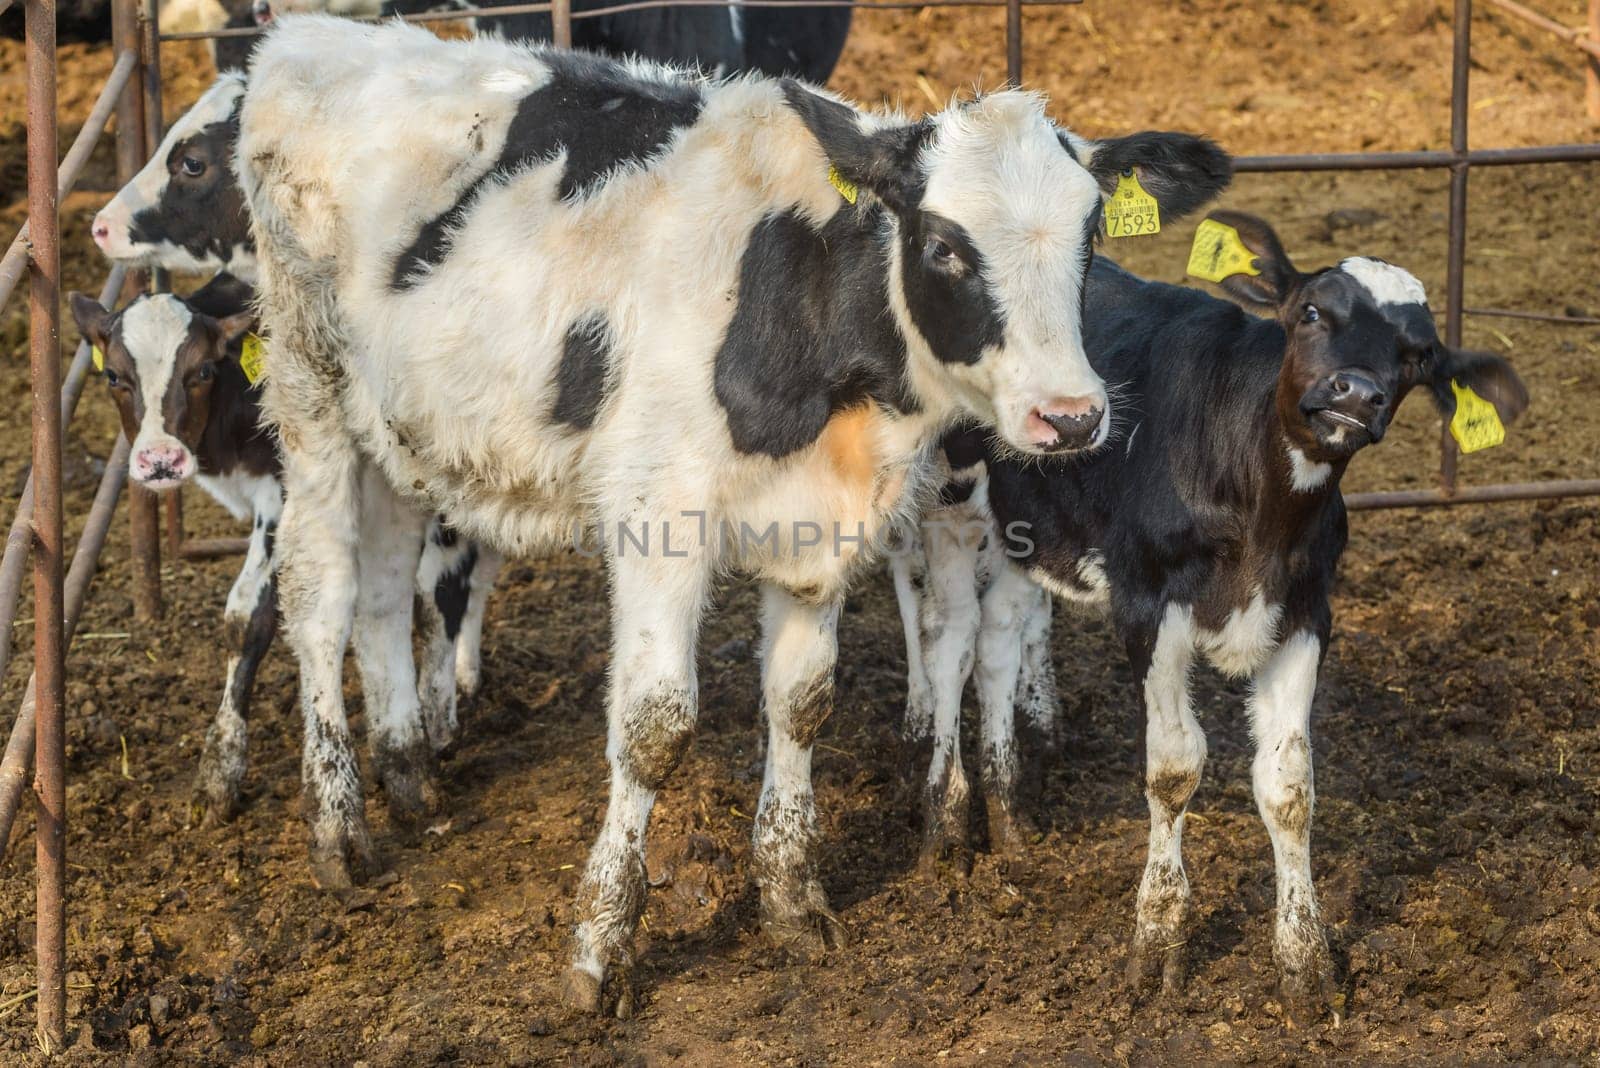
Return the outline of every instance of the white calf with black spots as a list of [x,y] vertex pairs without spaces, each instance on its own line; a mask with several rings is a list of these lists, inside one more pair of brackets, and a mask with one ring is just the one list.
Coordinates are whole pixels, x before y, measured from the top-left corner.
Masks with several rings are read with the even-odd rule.
[[[1000,92],[918,122],[866,113],[799,83],[751,77],[713,83],[661,68],[485,39],[445,43],[420,30],[285,17],[259,49],[241,114],[238,161],[259,251],[263,315],[275,347],[264,405],[283,442],[287,496],[281,539],[284,616],[300,665],[315,872],[338,883],[371,864],[341,693],[342,650],[379,597],[365,586],[399,579],[361,567],[358,546],[374,512],[442,510],[467,533],[508,552],[544,551],[598,530],[612,576],[612,680],[608,712],[609,808],[580,887],[568,998],[585,1010],[626,1009],[633,931],[644,905],[644,836],[655,797],[683,756],[696,722],[695,643],[714,577],[738,569],[764,581],[762,689],[770,740],[752,860],[765,928],[775,939],[824,945],[843,935],[818,878],[819,830],[810,778],[811,748],[831,708],[838,608],[852,575],[916,503],[939,431],[963,414],[992,422],[1017,452],[1071,451],[1092,441],[1106,397],[1079,344],[1078,310],[1042,298],[1078,285],[1088,256],[1085,224],[1122,168],[1135,166],[1180,209],[1226,181],[1227,158],[1207,142],[1173,135],[1070,145],[1032,94]],[[421,732],[410,703],[383,712],[385,760],[403,768]],[[364,679],[399,669],[410,649],[357,643]]]

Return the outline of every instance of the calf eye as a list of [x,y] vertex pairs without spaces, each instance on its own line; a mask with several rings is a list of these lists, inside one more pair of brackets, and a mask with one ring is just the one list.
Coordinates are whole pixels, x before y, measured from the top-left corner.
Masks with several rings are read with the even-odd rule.
[[1307,304],[1304,309],[1302,321],[1306,323],[1313,323],[1319,321],[1321,315],[1315,305]]
[[180,166],[184,175],[191,177],[198,177],[205,173],[206,167],[205,162],[193,156],[185,156],[181,161]]
[[209,363],[201,365],[197,373],[198,380],[202,382],[210,382],[214,376],[214,371],[213,366]]
[[105,380],[108,386],[113,387],[117,386],[119,382],[119,378],[116,373],[108,368],[104,373]]

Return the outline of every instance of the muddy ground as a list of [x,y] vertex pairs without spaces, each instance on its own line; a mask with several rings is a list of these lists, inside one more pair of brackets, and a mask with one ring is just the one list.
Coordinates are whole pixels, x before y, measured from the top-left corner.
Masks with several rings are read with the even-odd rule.
[[[854,937],[849,947],[806,962],[770,949],[757,934],[747,864],[761,759],[753,590],[730,583],[704,636],[700,738],[659,803],[651,837],[640,1012],[625,1023],[569,1018],[556,1000],[576,880],[604,807],[605,579],[576,556],[512,566],[489,610],[484,695],[467,716],[467,742],[442,771],[447,811],[418,839],[394,833],[376,796],[368,811],[391,874],[346,901],[317,893],[306,876],[292,664],[280,646],[258,687],[246,814],[222,829],[189,827],[188,784],[224,669],[216,619],[236,562],[166,562],[166,619],[134,626],[119,526],[69,660],[71,1063],[125,1055],[132,1063],[890,1064],[1300,1062],[1422,1063],[1591,1062],[1600,1054],[1600,911],[1597,504],[1575,501],[1356,515],[1336,606],[1335,639],[1316,701],[1317,817],[1314,867],[1347,1005],[1344,1018],[1293,1028],[1272,995],[1272,855],[1251,801],[1241,687],[1202,675],[1198,700],[1212,756],[1185,838],[1197,910],[1188,993],[1174,1001],[1134,1004],[1120,980],[1145,838],[1136,689],[1103,622],[1068,616],[1054,636],[1068,745],[1046,777],[1041,836],[1020,865],[980,856],[966,881],[933,884],[916,878],[917,796],[895,769],[904,666],[891,588],[883,577],[862,583],[842,620],[837,709],[815,756],[826,888]],[[1065,121],[1092,135],[1161,125],[1207,131],[1238,153],[1435,147],[1447,143],[1448,21],[1444,3],[1159,4],[1141,1],[1029,12],[1027,70]],[[1473,174],[1467,305],[1599,314],[1600,166],[1484,170]],[[1359,253],[1388,257],[1418,272],[1442,305],[1446,176],[1427,173],[1241,177],[1225,202],[1271,218],[1303,268]],[[1509,356],[1532,387],[1534,406],[1503,448],[1463,461],[1465,481],[1600,476],[1600,330],[1469,317],[1467,343]],[[861,14],[835,84],[852,94],[918,109],[960,87],[1003,78],[1003,21],[993,10]],[[1473,143],[1485,146],[1591,140],[1576,59],[1552,40],[1486,12],[1475,23]],[[33,901],[32,822],[24,816],[0,860],[0,1063],[30,1062]],[[12,504],[27,470],[27,390],[24,309],[13,300],[0,326],[0,489]],[[1437,422],[1419,396],[1386,442],[1355,462],[1347,488],[1428,486],[1434,475]],[[0,233],[13,233],[22,213],[21,48],[0,41]],[[93,383],[66,441],[69,514],[82,516],[115,432],[110,403]],[[86,224],[114,184],[105,150],[65,210],[68,282],[88,289],[102,276]],[[1112,244],[1107,252],[1151,276],[1179,281],[1192,225],[1174,224],[1159,237]],[[64,142],[111,62],[103,47],[63,49]],[[210,74],[194,48],[168,53],[168,110],[192,100]],[[218,509],[189,495],[192,532],[234,533]],[[1559,0],[1543,9],[1578,24],[1582,0]],[[2,703],[15,708],[26,670],[14,664]]]

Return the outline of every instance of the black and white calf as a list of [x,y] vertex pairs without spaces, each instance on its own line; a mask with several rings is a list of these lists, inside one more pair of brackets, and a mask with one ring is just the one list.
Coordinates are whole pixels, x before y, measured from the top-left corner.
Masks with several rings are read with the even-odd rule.
[[[135,483],[160,492],[193,481],[237,519],[251,519],[252,529],[245,561],[228,596],[224,613],[224,636],[230,650],[222,700],[208,733],[195,784],[196,801],[205,806],[207,818],[226,820],[237,814],[246,765],[247,725],[255,676],[278,626],[275,572],[276,533],[282,510],[281,468],[271,433],[260,424],[260,389],[250,383],[240,363],[242,341],[254,325],[252,287],[223,273],[185,300],[171,295],[145,296],[113,314],[89,297],[73,293],[70,303],[80,332],[103,353],[104,377],[131,445],[130,476]],[[483,608],[498,558],[479,561],[479,549],[435,519],[416,573],[416,588],[424,610],[427,654],[419,681],[426,734],[436,749],[450,745],[457,732],[457,692],[471,696],[478,684]]]
[[[1355,452],[1382,439],[1395,410],[1413,388],[1424,388],[1447,415],[1454,410],[1453,380],[1478,392],[1508,421],[1528,403],[1523,383],[1502,359],[1443,346],[1418,279],[1388,262],[1359,256],[1313,274],[1296,271],[1269,226],[1249,216],[1218,212],[1212,218],[1237,229],[1260,274],[1236,274],[1222,283],[1230,292],[1276,313],[1262,320],[1203,292],[1139,279],[1101,259],[1091,267],[1086,293],[1085,346],[1126,410],[1110,443],[1090,456],[1040,464],[999,457],[979,432],[959,432],[946,445],[968,501],[928,514],[924,561],[907,556],[898,585],[908,632],[921,631],[910,706],[912,735],[924,733],[930,704],[937,756],[928,785],[929,824],[937,833],[965,834],[958,738],[960,692],[975,650],[983,727],[984,784],[991,810],[1007,811],[1019,756],[1013,737],[1014,702],[1022,695],[1025,723],[1048,735],[1053,729],[1054,695],[1029,686],[1047,666],[1048,608],[1039,586],[1069,601],[1106,605],[1138,676],[1144,679],[1149,852],[1139,892],[1129,975],[1139,984],[1160,974],[1167,989],[1182,984],[1190,895],[1180,853],[1185,808],[1200,779],[1207,745],[1190,703],[1189,670],[1198,656],[1229,675],[1250,677],[1255,796],[1274,848],[1277,876],[1275,953],[1286,995],[1301,1007],[1325,991],[1330,962],[1309,867],[1313,784],[1309,720],[1316,675],[1331,631],[1330,591],[1347,535],[1340,479]],[[975,516],[964,545],[950,533]]]
[[224,73],[171,128],[151,160],[93,219],[90,234],[107,257],[124,264],[193,272],[226,271],[245,281],[254,281],[255,258],[248,217],[233,169],[233,153],[238,131],[238,112],[246,82],[241,72]]
[[620,1005],[645,890],[643,842],[654,799],[688,746],[696,719],[695,643],[714,577],[737,568],[764,581],[763,692],[770,742],[753,846],[764,928],[779,940],[830,941],[842,934],[818,879],[811,746],[831,710],[836,621],[846,585],[891,524],[913,508],[939,433],[962,414],[990,423],[1014,450],[1036,454],[1092,446],[1104,437],[1105,391],[1080,347],[1078,293],[1104,190],[1128,166],[1178,215],[1227,182],[1228,158],[1208,142],[1172,134],[1087,143],[1056,128],[1036,95],[1001,91],[917,123],[865,113],[798,83],[750,76],[716,84],[659,67],[484,39],[443,42],[416,28],[285,17],[258,50],[241,118],[238,162],[259,245],[264,322],[275,342],[265,410],[281,436],[287,479],[280,580],[288,628],[301,665],[315,871],[338,881],[370,867],[370,848],[340,690],[342,654],[353,629],[372,722],[396,761],[415,751],[416,705],[386,681],[409,663],[399,565],[368,566],[374,555],[397,562],[427,509],[440,508],[468,533],[515,553],[548,549],[598,527],[612,576],[613,645],[609,721],[610,805],[581,886],[568,997],[590,1011]]
[[[787,3],[750,7],[670,7],[575,18],[571,25],[572,47],[617,57],[629,57],[701,69],[712,77],[751,72],[825,82],[839,60],[851,23],[850,7],[817,7],[793,0]],[[439,9],[472,10],[511,6],[518,0],[277,0],[253,0],[256,22],[266,25],[277,15],[321,13],[357,18],[415,14]],[[551,14],[540,12],[472,20],[476,29],[509,40],[544,43],[554,40]],[[574,15],[611,6],[614,0],[572,0]]]

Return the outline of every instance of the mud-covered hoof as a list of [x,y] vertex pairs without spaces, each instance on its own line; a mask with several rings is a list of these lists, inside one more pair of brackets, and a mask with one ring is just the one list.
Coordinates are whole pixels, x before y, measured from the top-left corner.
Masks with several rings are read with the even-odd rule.
[[1187,943],[1182,936],[1175,933],[1166,935],[1158,934],[1145,938],[1137,938],[1130,950],[1127,968],[1128,983],[1136,997],[1145,997],[1158,993],[1163,997],[1176,997],[1182,994],[1186,986],[1188,960]]
[[191,814],[208,826],[231,821],[242,811],[242,782],[247,767],[243,731],[222,732],[214,723],[208,733],[193,785]]
[[440,799],[434,776],[435,759],[426,742],[420,741],[402,749],[375,749],[373,756],[376,775],[384,793],[387,807],[392,819],[402,827],[414,828],[438,813],[440,805]]
[[970,875],[973,864],[973,851],[963,839],[941,837],[936,839],[924,841],[915,870],[917,878],[926,881],[940,883],[964,882]]
[[202,773],[196,780],[189,802],[189,825],[212,828],[232,822],[244,809],[239,785],[220,782]]
[[313,846],[310,855],[310,866],[313,883],[320,890],[330,893],[342,893],[367,882],[379,873],[380,867],[369,841],[364,840],[359,841],[350,835],[337,845],[330,847]]
[[1027,816],[1016,809],[990,804],[988,811],[988,825],[989,847],[991,852],[1010,859],[1019,859],[1025,856],[1039,836],[1037,825]]
[[1324,943],[1320,939],[1299,956],[1299,965],[1284,969],[1280,960],[1279,998],[1290,1021],[1299,1027],[1311,1026],[1329,1015],[1339,1019],[1344,1015],[1345,999],[1335,982],[1332,963]]
[[845,947],[849,940],[847,930],[834,912],[824,906],[813,906],[800,911],[779,913],[763,910],[761,924],[763,934],[774,945],[803,956],[810,956]]
[[564,976],[562,986],[562,999],[567,1008],[578,1013],[594,1016],[614,1016],[619,1019],[628,1019],[633,1015],[636,1005],[630,970],[622,968],[613,968],[603,981],[579,967],[569,967]]

